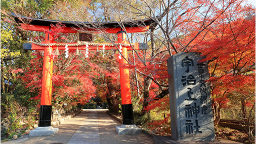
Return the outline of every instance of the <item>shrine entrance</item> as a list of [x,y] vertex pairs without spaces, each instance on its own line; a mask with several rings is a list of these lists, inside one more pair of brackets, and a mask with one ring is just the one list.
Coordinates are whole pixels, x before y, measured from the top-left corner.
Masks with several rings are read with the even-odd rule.
[[[122,28],[118,22],[109,22],[95,23],[67,21],[61,21],[42,19],[31,18],[12,13],[11,16],[14,17],[16,22],[20,24],[22,29],[32,31],[37,31],[45,33],[45,41],[41,43],[32,42],[23,44],[23,50],[39,50],[44,51],[43,69],[42,86],[42,91],[40,101],[40,105],[39,128],[50,127],[51,125],[51,119],[52,107],[51,103],[52,97],[52,79],[53,59],[50,58],[51,54],[55,52],[57,55],[59,50],[74,50],[78,51],[81,50],[85,50],[87,54],[86,57],[88,56],[88,50],[118,50],[119,54],[119,64],[123,65],[127,63],[128,55],[128,51],[137,50],[143,50],[147,49],[147,45],[144,43],[129,43],[126,39],[127,33],[131,33],[144,32],[148,31],[149,25],[155,22],[155,21],[151,19],[131,21],[122,23]],[[123,125],[134,125],[133,114],[133,110],[132,106],[131,97],[129,75],[129,69],[120,67],[120,78],[121,90]],[[53,32],[66,33],[78,33],[78,43],[58,43],[54,41],[54,37]],[[114,43],[92,43],[92,35],[93,33],[97,34],[102,33],[108,33],[117,34],[117,41]],[[60,30],[55,27],[50,26],[55,25],[59,23],[66,25]]]

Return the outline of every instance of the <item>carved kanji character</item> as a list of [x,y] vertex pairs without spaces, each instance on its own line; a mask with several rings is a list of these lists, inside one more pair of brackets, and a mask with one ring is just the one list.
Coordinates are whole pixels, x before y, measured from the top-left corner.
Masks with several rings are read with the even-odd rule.
[[193,110],[192,112],[192,107],[189,105],[185,105],[185,116],[188,117],[188,118],[193,116],[192,114]]
[[204,69],[198,69],[198,71],[200,75],[204,74]]
[[183,86],[185,86],[187,81],[186,78],[186,76],[182,76],[182,79],[181,79]]
[[198,68],[202,69],[205,65],[204,63],[198,63],[197,66],[198,64]]
[[196,84],[196,80],[193,75],[189,75],[188,77],[184,76],[183,75],[181,81],[183,85],[184,87],[186,84],[189,85],[195,85]]
[[198,115],[200,112],[200,107],[196,105],[196,104],[195,102],[193,107],[192,105],[193,114],[195,114],[196,116],[197,119],[197,113]]
[[200,86],[201,87],[206,87],[205,80],[201,79],[199,80]]
[[193,75],[189,75],[187,78],[187,84],[190,85],[195,85],[196,84],[196,80]]
[[204,105],[202,108],[202,114],[207,114],[207,111],[206,113],[207,109],[207,106]]
[[194,126],[196,130],[195,132],[202,133],[202,131],[199,131],[200,126],[198,126],[198,120],[195,120],[196,126]]
[[193,60],[188,58],[188,56],[186,56],[186,58],[182,60],[182,67],[186,66],[187,68],[188,69],[184,72],[187,72],[188,74],[189,70],[189,66],[194,66],[194,64]]
[[204,103],[207,99],[207,88],[201,87],[200,90],[201,95],[200,102],[200,103]]
[[189,93],[187,93],[189,98],[184,100],[198,100],[195,98],[191,98],[191,96],[193,93],[191,88],[187,88],[187,89],[191,90],[187,92]]
[[186,124],[185,122],[186,128],[186,133],[190,133],[189,134],[193,133],[193,122],[192,124],[191,120],[186,120]]

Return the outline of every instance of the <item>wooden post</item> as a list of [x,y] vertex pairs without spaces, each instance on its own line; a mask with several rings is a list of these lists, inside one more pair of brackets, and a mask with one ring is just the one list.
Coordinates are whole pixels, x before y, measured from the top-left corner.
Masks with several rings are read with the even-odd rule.
[[[120,66],[120,78],[121,90],[122,108],[123,124],[128,124],[126,125],[133,124],[134,124],[133,114],[133,110],[131,100],[130,84],[129,77],[129,69],[121,67],[125,64],[127,64],[127,61],[122,57],[119,62]],[[125,43],[126,35],[127,34],[123,31],[120,31],[117,33],[118,37],[118,43]],[[122,55],[127,59],[128,59],[127,48],[123,47],[125,48],[122,48]]]
[[[51,116],[52,108],[51,104],[52,96],[52,75],[53,63],[53,59],[50,57],[52,52],[52,47],[49,46],[44,49],[44,55],[43,68],[42,87],[41,99],[40,112],[39,127],[51,126]],[[46,33],[45,36],[45,42],[48,43],[52,43],[53,41],[53,36],[48,33]]]

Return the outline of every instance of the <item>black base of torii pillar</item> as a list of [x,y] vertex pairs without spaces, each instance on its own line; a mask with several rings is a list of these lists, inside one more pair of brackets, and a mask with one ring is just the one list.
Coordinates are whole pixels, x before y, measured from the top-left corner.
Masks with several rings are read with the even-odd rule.
[[40,107],[39,118],[39,122],[38,126],[40,127],[44,127],[51,126],[51,118],[52,110],[52,106],[48,105],[41,105]]
[[128,125],[130,125],[134,124],[133,109],[132,104],[122,104],[122,110],[123,124]]

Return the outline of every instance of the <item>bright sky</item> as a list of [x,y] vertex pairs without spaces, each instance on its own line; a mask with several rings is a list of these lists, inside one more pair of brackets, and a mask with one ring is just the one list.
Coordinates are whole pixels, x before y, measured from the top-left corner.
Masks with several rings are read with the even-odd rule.
[[254,6],[255,8],[256,6],[256,1],[254,0],[247,0],[247,4],[248,3]]

